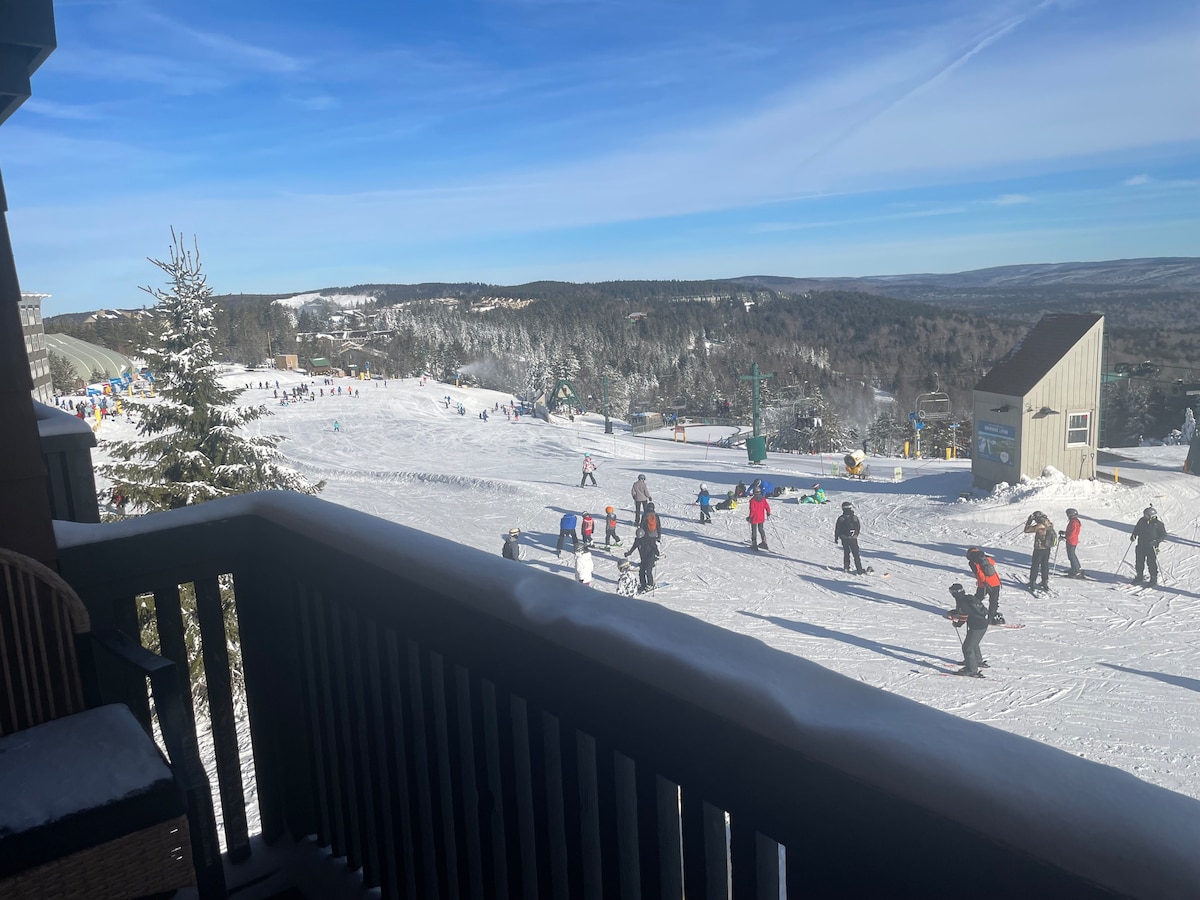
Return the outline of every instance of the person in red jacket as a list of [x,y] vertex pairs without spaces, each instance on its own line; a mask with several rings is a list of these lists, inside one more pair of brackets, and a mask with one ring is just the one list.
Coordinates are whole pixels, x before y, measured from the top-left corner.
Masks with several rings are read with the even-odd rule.
[[989,601],[988,620],[990,624],[1004,624],[1004,619],[998,609],[1001,580],[995,565],[995,560],[978,547],[971,547],[965,552],[972,572],[976,579],[976,600],[981,600],[986,595]]
[[753,550],[768,550],[764,527],[765,519],[770,516],[771,512],[769,501],[764,497],[761,489],[755,489],[749,502],[749,513],[746,519],[750,524],[751,545]]
[[1072,507],[1065,511],[1069,521],[1064,531],[1059,534],[1064,540],[1070,567],[1066,577],[1079,578],[1086,578],[1077,556],[1077,547],[1081,530],[1081,522],[1078,511]]

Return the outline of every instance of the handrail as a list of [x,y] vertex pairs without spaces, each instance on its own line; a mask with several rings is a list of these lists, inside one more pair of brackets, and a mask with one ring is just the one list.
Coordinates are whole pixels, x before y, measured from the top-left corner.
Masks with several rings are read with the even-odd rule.
[[730,878],[735,897],[778,895],[778,843],[786,848],[785,882],[793,895],[878,896],[920,890],[926,894],[1194,897],[1200,884],[1200,803],[1064,752],[888,694],[743,636],[636,599],[605,595],[527,567],[308,496],[264,492],[102,526],[56,522],[61,569],[97,618],[126,622],[134,594],[233,573],[265,839],[313,833],[386,895],[468,892],[464,885],[538,885],[549,896],[615,896],[614,884],[638,879],[644,895],[709,896]]

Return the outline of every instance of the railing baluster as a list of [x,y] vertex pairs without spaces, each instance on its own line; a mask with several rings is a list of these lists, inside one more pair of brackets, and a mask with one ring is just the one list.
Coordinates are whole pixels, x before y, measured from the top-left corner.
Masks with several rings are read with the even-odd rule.
[[453,664],[457,719],[458,773],[462,783],[462,806],[465,853],[461,856],[469,897],[473,900],[483,900],[487,895],[486,883],[491,869],[490,841],[485,835],[486,818],[482,809],[484,798],[481,791],[486,782],[486,764],[481,732],[476,720],[481,709],[479,701],[479,680],[464,666]]
[[540,780],[540,772],[531,772],[531,737],[528,721],[529,717],[527,705],[521,697],[510,696],[512,716],[513,754],[520,849],[521,897],[525,900],[537,900],[540,890],[544,890],[549,884],[548,871],[544,882],[540,879],[539,866],[545,860],[545,855],[540,853],[535,783]]
[[571,722],[559,719],[559,755],[561,760],[562,798],[564,821],[563,835],[566,869],[566,894],[568,898],[579,898],[584,896],[584,833],[590,822],[590,817],[585,810],[585,779],[590,777],[591,757],[581,745],[585,739]]
[[663,864],[660,835],[661,829],[658,790],[658,777],[654,770],[644,763],[640,764],[635,761],[636,779],[637,829],[641,891],[643,898],[665,898],[662,876]]
[[594,739],[597,821],[597,835],[600,864],[600,897],[607,898],[620,897],[621,848],[620,823],[618,813],[618,791],[615,761],[616,755],[611,745],[600,739]]
[[444,858],[440,845],[441,822],[436,813],[433,794],[434,776],[431,759],[429,734],[430,724],[427,718],[428,704],[425,697],[425,686],[429,681],[422,648],[413,640],[406,640],[407,674],[408,681],[403,690],[409,702],[407,735],[411,750],[410,760],[413,770],[419,824],[418,837],[423,876],[425,884],[422,896],[442,897]]
[[514,746],[514,719],[510,693],[485,680],[484,687],[488,775],[488,784],[496,806],[492,815],[492,826],[496,895],[499,900],[515,900],[521,896],[522,859],[517,782],[516,756]]
[[327,617],[323,598],[317,590],[311,590],[308,599],[308,623],[311,642],[312,675],[314,696],[312,708],[316,733],[320,735],[325,804],[322,810],[327,822],[326,842],[336,856],[345,856],[347,845],[342,792],[340,786],[340,759],[337,745],[335,703],[328,647]]
[[635,762],[624,754],[617,751],[614,756],[616,799],[616,806],[619,870],[618,881],[620,897],[632,899],[643,897],[641,867],[644,862],[640,857],[639,836],[639,812]]
[[372,889],[380,884],[379,826],[375,813],[375,804],[378,793],[377,780],[370,756],[370,707],[365,684],[364,669],[366,665],[363,630],[372,627],[374,623],[364,623],[351,607],[344,607],[345,624],[342,643],[345,667],[349,674],[347,689],[349,695],[346,711],[349,722],[348,732],[355,765],[353,787],[357,814],[356,821],[364,885]]
[[407,646],[393,629],[387,629],[384,634],[383,657],[383,668],[387,681],[386,713],[390,728],[390,779],[392,787],[389,803],[393,811],[393,819],[399,821],[400,833],[401,871],[404,887],[403,898],[425,897],[425,880],[419,859],[422,844],[417,833],[417,813],[414,802],[418,788],[413,763],[411,725],[407,720]]
[[195,580],[196,607],[200,625],[207,694],[227,847],[230,858],[235,862],[247,859],[250,855],[244,790],[242,779],[239,746],[233,706],[231,677],[225,626],[218,578],[214,576]]
[[538,897],[543,898],[555,897],[555,840],[551,826],[550,806],[552,793],[548,781],[547,741],[546,737],[547,723],[544,710],[524,699],[529,766],[534,858],[537,880],[536,884]]
[[778,844],[757,831],[753,822],[742,816],[731,816],[730,829],[730,851],[732,871],[732,900],[779,900],[779,871]]
[[541,730],[542,766],[544,774],[542,780],[545,792],[546,845],[548,850],[551,881],[550,896],[562,900],[569,898],[567,867],[566,827],[564,793],[563,761],[561,751],[559,719],[544,711],[540,713]]
[[329,601],[322,595],[326,623],[331,682],[331,692],[335,725],[334,742],[337,752],[337,781],[342,806],[345,843],[344,855],[351,870],[360,868],[363,864],[357,781],[355,735],[351,725],[351,698],[349,680],[349,657],[346,651],[344,620],[346,613],[339,603]]
[[389,738],[390,733],[385,712],[387,684],[381,665],[381,642],[385,639],[376,623],[368,623],[361,630],[361,652],[366,665],[366,712],[369,719],[369,738],[367,742],[369,765],[374,774],[376,789],[373,796],[368,798],[372,804],[374,819],[379,830],[371,838],[379,849],[379,886],[383,898],[396,898],[401,896],[396,855],[403,852],[402,839],[397,832],[392,800],[394,791]]
[[660,857],[661,896],[670,900],[683,900],[682,873],[680,795],[679,786],[660,776],[656,776],[658,837]]
[[429,676],[426,695],[432,722],[434,772],[437,785],[435,809],[435,818],[440,818],[443,879],[446,886],[445,897],[456,900],[460,895],[459,866],[464,857],[461,811],[461,786],[455,766],[452,762],[452,734],[456,717],[452,714],[450,693],[447,689],[447,662],[441,654],[431,651],[428,655]]

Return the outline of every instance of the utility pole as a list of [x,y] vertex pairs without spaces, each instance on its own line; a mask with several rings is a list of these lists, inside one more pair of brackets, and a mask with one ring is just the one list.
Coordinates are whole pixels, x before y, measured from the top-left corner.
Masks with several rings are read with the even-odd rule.
[[610,419],[610,405],[608,397],[608,376],[602,376],[602,404],[604,415],[604,434],[613,434],[613,428]]
[[773,374],[760,374],[758,366],[756,362],[752,364],[750,375],[740,375],[738,379],[752,381],[752,409],[753,437],[759,437],[761,433],[760,381],[773,377]]

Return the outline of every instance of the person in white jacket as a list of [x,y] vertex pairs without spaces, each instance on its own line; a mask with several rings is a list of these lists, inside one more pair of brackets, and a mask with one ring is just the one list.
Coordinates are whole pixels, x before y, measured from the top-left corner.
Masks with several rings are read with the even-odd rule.
[[576,580],[591,588],[593,573],[593,558],[588,545],[584,543],[578,546],[575,551],[574,560],[576,575]]

